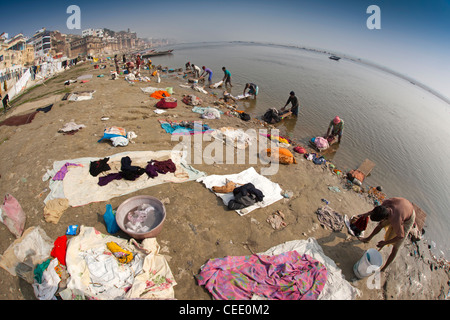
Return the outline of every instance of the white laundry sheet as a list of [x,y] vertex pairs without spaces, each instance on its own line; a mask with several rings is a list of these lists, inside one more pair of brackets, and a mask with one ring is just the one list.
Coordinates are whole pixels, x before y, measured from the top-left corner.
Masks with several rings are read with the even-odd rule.
[[76,124],[76,123],[72,121],[67,123],[63,125],[63,127],[58,130],[58,132],[68,132],[81,129],[87,127],[83,124]]
[[247,94],[243,94],[236,96],[234,96],[234,99],[239,100],[246,99],[252,96],[251,94],[245,93]]
[[150,86],[148,87],[141,88],[141,89],[144,93],[151,94],[155,92],[156,91],[161,90],[165,90],[165,89],[153,87]]
[[70,94],[67,100],[72,101],[78,101],[89,100],[93,98],[93,93],[94,95],[95,91],[84,91],[82,92],[75,92]]
[[[354,287],[346,280],[342,273],[341,269],[337,267],[336,263],[326,255],[321,247],[313,237],[306,240],[295,240],[284,243],[271,248],[260,254],[269,255],[278,255],[282,253],[294,250],[301,254],[307,254],[325,265],[328,273],[326,283],[317,300],[352,300],[361,295],[360,290]],[[252,299],[258,300],[263,298],[256,296]]]
[[[47,173],[42,177],[43,181],[49,180],[49,186],[50,192],[44,200],[44,204],[53,199],[64,198],[69,200],[69,205],[73,207],[85,205],[92,202],[106,201],[112,198],[127,194],[156,185],[169,182],[179,183],[198,179],[206,174],[195,169],[187,164],[186,160],[187,153],[182,151],[161,150],[163,151],[140,151],[119,153],[108,157],[111,170],[102,173],[95,177],[90,174],[89,170],[91,161],[96,161],[106,157],[90,157],[58,161],[54,162],[52,170],[47,170]],[[124,156],[129,156],[132,162],[131,166],[139,166],[145,168],[148,161],[155,160],[166,160],[170,158],[176,166],[175,173],[160,174],[154,178],[150,178],[145,173],[135,180],[131,181],[123,179],[119,180],[114,180],[103,186],[98,185],[99,177],[111,173],[120,172],[121,160]],[[83,165],[78,167],[73,166],[69,167],[64,179],[55,181],[51,179],[67,162]]]
[[211,88],[217,88],[222,86],[223,84],[223,80],[220,81],[211,85]]
[[[66,253],[66,260],[67,270],[70,276],[67,283],[67,288],[60,292],[61,298],[65,300],[92,298],[101,300],[124,299],[174,299],[174,291],[173,287],[177,284],[164,255],[159,254],[160,247],[155,238],[144,239],[141,244],[132,239],[130,241],[101,233],[93,227],[80,226],[80,234],[70,240]],[[114,242],[123,249],[133,253],[133,259],[128,263],[120,263],[107,247],[107,242]]]
[[[278,184],[271,181],[267,178],[257,173],[253,166],[237,174],[223,175],[211,175],[197,179],[198,182],[203,182],[206,188],[212,190],[212,186],[224,186],[227,179],[239,184],[244,184],[251,183],[264,194],[264,200],[251,206],[236,211],[239,215],[243,216],[256,209],[259,208],[268,206],[283,198],[281,194],[282,189]],[[232,192],[228,193],[214,193],[223,200],[224,203],[227,207],[229,201],[235,197]]]
[[257,137],[248,134],[241,129],[237,129],[229,127],[224,127],[214,130],[211,134],[216,140],[221,141],[229,145],[231,145],[239,149],[245,149],[252,144],[257,142]]

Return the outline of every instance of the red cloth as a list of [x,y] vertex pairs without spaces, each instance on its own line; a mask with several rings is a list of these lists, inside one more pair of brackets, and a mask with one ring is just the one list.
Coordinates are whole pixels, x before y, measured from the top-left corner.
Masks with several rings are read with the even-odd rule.
[[164,109],[169,109],[177,107],[177,101],[168,101],[164,98],[162,98],[156,105],[157,108]]
[[51,252],[51,256],[58,259],[59,261],[62,265],[66,265],[66,260],[65,262],[67,247],[67,236],[65,235],[57,238],[54,243],[54,246]]
[[366,217],[362,216],[353,224],[358,230],[362,231],[366,230],[368,222],[369,217],[367,215]]
[[302,147],[297,146],[297,147],[294,148],[294,151],[298,153],[302,154],[306,153],[306,150]]

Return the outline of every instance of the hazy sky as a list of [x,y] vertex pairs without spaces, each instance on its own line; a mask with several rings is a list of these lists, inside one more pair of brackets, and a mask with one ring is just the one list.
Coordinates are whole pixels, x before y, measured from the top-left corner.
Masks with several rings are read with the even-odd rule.
[[[206,1],[200,0],[136,1],[71,0],[67,1],[18,1],[1,4],[0,32],[6,32],[12,35],[21,32],[29,36],[42,27],[67,33],[81,33],[82,29],[104,27],[117,31],[130,29],[142,37],[166,37],[182,42],[217,41],[255,41],[302,45],[344,53],[375,62],[412,77],[440,92],[450,98],[450,0],[392,0],[388,1],[366,0],[236,0]],[[67,7],[73,4],[79,6],[81,11],[81,30],[69,30],[65,24],[69,16],[66,12]],[[372,15],[365,12],[370,5],[377,5],[381,11],[381,29],[369,30],[365,22]]]

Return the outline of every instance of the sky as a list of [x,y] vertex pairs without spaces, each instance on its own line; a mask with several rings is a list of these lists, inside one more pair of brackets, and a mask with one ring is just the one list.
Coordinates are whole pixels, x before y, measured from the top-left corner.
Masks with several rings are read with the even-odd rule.
[[[29,36],[42,27],[64,33],[81,34],[81,30],[91,28],[107,28],[117,31],[130,29],[140,37],[170,38],[179,42],[230,41],[251,41],[306,46],[349,55],[376,63],[413,78],[450,98],[450,65],[448,61],[450,54],[450,0],[288,0],[208,0],[172,0],[168,1],[138,0],[130,2],[114,0],[35,1],[23,0],[1,4],[0,32],[7,32],[11,36],[21,32]],[[80,7],[81,29],[68,29],[66,23],[71,14],[66,11],[71,4]],[[367,20],[371,18],[373,12],[367,13],[367,9],[371,4],[380,8],[380,29],[368,29]]]

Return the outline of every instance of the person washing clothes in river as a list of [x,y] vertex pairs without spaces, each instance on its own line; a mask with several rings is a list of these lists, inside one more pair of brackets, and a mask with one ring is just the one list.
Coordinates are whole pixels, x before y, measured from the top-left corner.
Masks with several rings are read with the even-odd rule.
[[387,245],[393,245],[392,250],[385,264],[381,270],[382,272],[391,264],[412,228],[415,222],[416,213],[411,202],[404,198],[398,197],[394,197],[383,201],[381,205],[377,206],[372,210],[366,213],[360,215],[357,217],[370,217],[371,220],[379,223],[368,237],[364,238],[359,238],[360,241],[367,243],[384,228],[387,228],[384,241],[379,241],[377,247],[380,249]]
[[290,95],[285,105],[281,110],[282,111],[284,111],[286,107],[289,103],[291,103],[291,107],[289,111],[295,116],[297,117],[298,116],[299,106],[298,98],[296,96],[294,91],[292,91],[291,90]]
[[233,87],[231,83],[231,73],[224,67],[222,67],[222,69],[224,72],[224,79],[223,77],[222,82],[223,80],[226,87],[227,83],[231,86],[229,87]]
[[201,70],[199,66],[194,64],[191,64],[192,70],[193,70],[193,74],[194,78],[199,78],[200,76]]
[[188,61],[185,65],[186,71],[191,70],[191,63],[189,62]]
[[201,77],[200,75],[200,79],[203,79],[208,73],[208,86],[210,86],[212,81],[212,77],[213,73],[211,69],[207,68],[204,66],[202,66],[203,71]]
[[344,127],[344,121],[338,116],[336,116],[330,123],[328,128],[325,137],[328,141],[330,145],[336,142],[336,136],[338,140],[338,143],[340,143],[342,138]]
[[258,89],[259,90],[257,85],[253,83],[246,83],[243,93],[244,97],[247,89],[249,89],[248,94],[253,95],[254,100],[255,99],[258,93]]

